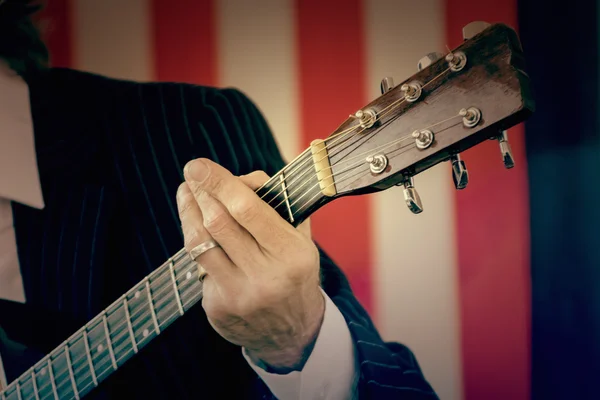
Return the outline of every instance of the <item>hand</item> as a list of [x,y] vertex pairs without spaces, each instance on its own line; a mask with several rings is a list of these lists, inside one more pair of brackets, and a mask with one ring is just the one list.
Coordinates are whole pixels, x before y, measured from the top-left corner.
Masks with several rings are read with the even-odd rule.
[[301,230],[295,228],[277,214],[275,210],[253,192],[269,178],[264,172],[255,172],[238,178],[211,160],[199,159],[187,164],[184,170],[185,182],[178,188],[177,201],[187,251],[212,237],[221,246],[209,250],[195,259],[208,273],[204,280],[202,305],[213,328],[225,339],[237,345],[243,346],[254,361],[260,360],[278,372],[301,370],[311,351],[321,326],[325,304],[320,288],[320,267],[318,250],[310,237],[310,227],[306,223]]

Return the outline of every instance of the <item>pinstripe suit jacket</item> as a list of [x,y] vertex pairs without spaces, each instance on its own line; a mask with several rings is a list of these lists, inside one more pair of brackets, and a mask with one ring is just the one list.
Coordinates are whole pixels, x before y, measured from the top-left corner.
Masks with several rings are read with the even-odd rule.
[[[182,180],[182,168],[188,160],[199,157],[213,159],[237,175],[260,169],[272,175],[285,165],[265,121],[253,103],[239,91],[170,83],[135,83],[64,69],[51,69],[29,80],[38,161],[46,206],[43,211],[15,204],[13,210],[19,257],[28,305],[52,312],[82,324],[97,314],[182,247],[183,240],[175,200],[176,189]],[[128,398],[199,398],[203,397],[269,398],[270,394],[243,359],[239,348],[221,339],[207,323],[202,307],[194,307],[105,382],[91,395]],[[411,351],[399,343],[384,343],[366,313],[353,295],[344,274],[323,252],[321,262],[324,289],[344,314],[354,340],[360,364],[359,398],[436,398]],[[47,330],[29,336],[48,351],[66,337],[51,338]],[[8,366],[9,381],[29,366]]]

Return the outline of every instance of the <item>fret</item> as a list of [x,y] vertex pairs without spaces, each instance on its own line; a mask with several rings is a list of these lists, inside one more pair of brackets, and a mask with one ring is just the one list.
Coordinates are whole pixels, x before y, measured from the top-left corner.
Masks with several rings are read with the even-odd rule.
[[76,382],[75,380],[73,368],[69,352],[69,348],[68,343],[65,347],[65,355],[67,362],[67,366],[71,381],[74,394],[76,399],[79,400],[79,394]]
[[36,374],[33,368],[31,371],[31,380],[33,387],[34,393],[36,400],[40,400],[39,396],[39,392],[36,379]]
[[[85,329],[81,329],[68,340],[66,344],[65,359],[66,367],[72,369],[76,389],[73,393],[77,392],[80,397],[84,397],[87,391],[92,389],[95,385],[92,378],[92,371],[90,368],[89,359],[87,354],[85,342],[87,338],[85,335]],[[65,379],[65,386],[69,381]]]
[[21,399],[36,399],[36,394],[34,389],[32,377],[30,373],[28,373],[32,370],[27,370],[29,371],[22,375],[19,379],[14,382],[20,387]]
[[16,386],[15,388],[18,400],[22,400],[22,391],[21,386],[18,380],[16,382]]
[[34,369],[34,375],[35,381],[40,399],[47,400],[48,397],[54,397],[53,390],[53,384],[49,378],[47,358],[43,358],[36,365]]
[[111,360],[113,367],[115,370],[118,368],[113,349],[112,341],[110,337],[110,334],[107,321],[106,314],[104,314],[102,319],[104,327],[107,344]]
[[[146,279],[143,280],[141,285],[137,286],[137,291],[133,292],[128,298],[128,304],[131,315],[131,324],[138,350],[141,348],[157,334],[153,327],[153,323],[148,308],[147,292],[145,288]],[[146,298],[144,295],[146,292]]]
[[198,280],[198,271],[197,266],[188,256],[177,268],[177,279],[178,289],[180,293],[180,297],[185,311],[189,310],[196,302],[190,302],[190,295],[194,293],[201,293],[202,289],[202,285]]
[[92,361],[93,367],[96,373],[96,377],[99,382],[115,370],[108,347],[106,339],[106,333],[103,324],[103,318],[93,320],[91,324],[88,325],[88,337]]
[[98,386],[98,382],[94,367],[90,350],[89,341],[86,328],[84,328],[83,333],[83,339],[85,346],[85,350],[89,366],[90,372],[94,385],[94,386]]
[[280,176],[279,174],[283,194],[288,211],[290,220],[290,222],[294,223],[294,219],[292,211],[289,200],[288,193],[286,185],[284,176],[284,172],[281,172]]
[[280,216],[293,225],[297,226],[307,218],[323,201],[327,199],[320,191],[319,182],[314,167],[311,152],[304,153],[275,175],[260,188],[256,192],[259,196],[277,212]]
[[158,322],[153,304],[151,291],[149,281],[149,279],[146,279],[145,283],[147,292],[149,308],[150,308],[152,319],[153,320],[156,334],[160,334],[160,329],[158,323]]
[[123,299],[123,304],[125,312],[127,325],[134,353],[138,353],[138,348],[133,330],[129,311],[129,307],[126,295]]
[[52,386],[52,390],[54,394],[56,400],[59,400],[57,389],[52,366],[51,357],[48,357],[47,362],[48,372],[50,379],[51,384]]
[[169,270],[173,285],[173,289],[175,294],[177,304],[180,315],[184,314],[183,306],[181,302],[180,296],[174,271],[173,259],[171,257],[169,260]]
[[52,378],[55,384],[56,391],[58,398],[62,399],[65,398],[73,398],[75,393],[70,376],[70,371],[68,367],[68,359],[65,350],[68,350],[68,346],[63,346],[63,349],[55,354],[51,355],[50,361],[52,366]]
[[134,340],[133,332],[129,330],[130,322],[128,310],[129,304],[126,304],[127,297],[125,295],[122,300],[114,304],[105,311],[109,335],[112,343],[113,353],[117,364],[121,365],[125,362],[137,352],[137,344]]

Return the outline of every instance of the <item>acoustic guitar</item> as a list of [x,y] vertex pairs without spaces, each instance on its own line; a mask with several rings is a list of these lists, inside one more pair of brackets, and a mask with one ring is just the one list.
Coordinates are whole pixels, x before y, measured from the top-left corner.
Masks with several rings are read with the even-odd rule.
[[[446,54],[430,53],[418,62],[418,72],[396,86],[389,77],[381,82],[381,96],[352,114],[326,139],[312,141],[309,147],[256,191],[257,195],[274,208],[283,219],[296,226],[316,211],[333,200],[352,195],[363,195],[401,185],[407,207],[414,213],[422,213],[423,206],[414,185],[414,176],[431,167],[446,161],[451,163],[452,176],[457,189],[465,189],[469,180],[468,171],[459,153],[490,139],[499,143],[500,158],[507,169],[515,166],[506,130],[528,118],[535,109],[528,76],[525,70],[523,51],[516,32],[506,25],[475,22],[463,28],[464,42]],[[2,391],[0,400],[45,399],[80,399],[89,393],[202,299],[202,283],[198,280],[197,266],[182,249],[68,338]]]

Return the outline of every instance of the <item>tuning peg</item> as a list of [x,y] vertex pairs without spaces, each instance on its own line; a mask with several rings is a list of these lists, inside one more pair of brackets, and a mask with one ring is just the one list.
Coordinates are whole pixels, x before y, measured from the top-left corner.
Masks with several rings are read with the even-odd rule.
[[463,189],[467,186],[468,182],[468,171],[464,161],[462,161],[460,155],[456,154],[451,156],[450,158],[452,166],[453,179],[456,189],[459,190]]
[[475,36],[481,32],[489,27],[490,25],[489,23],[482,21],[475,21],[468,24],[463,27],[463,38],[464,40],[468,40]]
[[386,77],[382,79],[380,87],[381,91],[382,95],[383,94],[392,89],[394,86],[393,78],[391,77]]
[[442,53],[436,52],[431,52],[426,55],[419,60],[417,68],[418,68],[418,72],[425,68],[432,64],[439,59],[443,57]]
[[514,168],[514,159],[508,139],[507,132],[503,130],[499,136],[498,135],[498,140],[500,145],[500,149],[504,165],[507,169]]
[[414,182],[412,176],[404,182],[404,197],[406,204],[411,212],[418,214],[422,212],[423,210],[422,202],[418,193],[414,187]]

